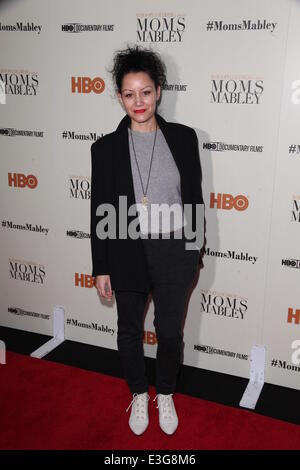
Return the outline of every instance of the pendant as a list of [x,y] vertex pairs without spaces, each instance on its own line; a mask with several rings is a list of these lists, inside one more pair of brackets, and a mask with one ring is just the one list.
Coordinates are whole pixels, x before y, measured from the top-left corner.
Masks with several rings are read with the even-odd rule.
[[147,206],[148,200],[147,196],[143,196],[142,201],[142,205],[143,209],[147,209]]

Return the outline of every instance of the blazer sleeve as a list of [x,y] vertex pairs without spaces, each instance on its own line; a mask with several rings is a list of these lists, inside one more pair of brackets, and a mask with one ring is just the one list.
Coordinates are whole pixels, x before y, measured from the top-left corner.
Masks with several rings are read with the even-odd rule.
[[192,129],[192,172],[193,182],[192,186],[195,203],[196,202],[200,204],[204,204],[202,190],[202,173],[200,161],[199,148],[198,138],[196,133],[194,129]]
[[92,269],[92,277],[103,274],[109,274],[109,271],[107,255],[107,245],[108,239],[99,239],[96,232],[97,224],[101,218],[100,216],[96,216],[96,211],[99,204],[109,202],[107,182],[109,175],[106,171],[107,161],[102,140],[102,138],[91,145],[91,174],[90,197],[90,235],[91,247]]
[[202,173],[200,159],[198,138],[196,132],[192,127],[191,160],[191,172],[192,184],[193,204],[192,217],[193,221],[192,223],[193,231],[196,231],[196,204],[202,204],[201,219],[201,246],[196,245],[201,253],[204,242],[205,217],[204,212],[204,203],[202,189]]

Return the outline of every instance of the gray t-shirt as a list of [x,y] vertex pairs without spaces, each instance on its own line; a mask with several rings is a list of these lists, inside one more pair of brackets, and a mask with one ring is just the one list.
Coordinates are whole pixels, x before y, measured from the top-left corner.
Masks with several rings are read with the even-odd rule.
[[[143,185],[144,191],[146,191],[148,177],[150,166],[152,150],[155,136],[155,131],[149,131],[143,132],[131,130],[136,156],[134,154],[129,127],[128,130],[129,146],[136,205],[139,212],[140,231],[145,234],[152,233],[166,233],[177,230],[186,225],[186,220],[183,213],[183,208],[181,196],[180,179],[180,175],[178,168],[161,129],[158,129],[156,139],[147,193],[148,200],[147,209],[142,207],[143,191],[137,165],[138,164]],[[165,203],[167,206],[158,206]]]

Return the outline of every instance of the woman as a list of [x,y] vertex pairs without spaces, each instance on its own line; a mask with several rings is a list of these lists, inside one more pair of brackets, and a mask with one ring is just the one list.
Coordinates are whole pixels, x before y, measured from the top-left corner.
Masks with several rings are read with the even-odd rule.
[[[133,396],[127,411],[131,408],[129,423],[131,430],[138,435],[142,434],[148,426],[148,384],[145,372],[143,345],[143,321],[149,293],[151,293],[155,310],[154,324],[157,338],[156,375],[156,396],[160,427],[166,434],[173,434],[178,426],[178,419],[173,399],[182,350],[184,308],[189,288],[198,268],[200,244],[196,242],[193,249],[186,249],[186,242],[195,242],[195,238],[186,236],[185,231],[189,226],[195,232],[197,206],[203,208],[201,185],[201,174],[197,136],[193,129],[181,124],[168,122],[157,113],[157,107],[161,97],[161,90],[166,82],[165,66],[156,52],[135,46],[115,53],[112,74],[118,99],[126,114],[115,131],[96,141],[91,147],[92,161],[91,196],[91,243],[93,267],[92,275],[96,278],[95,283],[101,297],[110,301],[114,289],[117,307],[118,321],[117,343],[124,370],[124,375]],[[167,209],[160,218],[151,211],[160,204],[164,204]],[[192,219],[185,216],[184,205],[191,206]],[[133,221],[138,236],[132,236]],[[127,230],[126,236],[120,234],[121,226]],[[136,210],[133,216],[130,210],[133,205]],[[99,204],[104,209],[96,213]],[[113,211],[108,218],[110,207]]]

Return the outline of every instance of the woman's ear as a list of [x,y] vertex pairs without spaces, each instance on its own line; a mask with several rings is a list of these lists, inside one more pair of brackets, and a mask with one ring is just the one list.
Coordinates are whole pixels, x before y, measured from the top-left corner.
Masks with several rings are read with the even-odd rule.
[[124,107],[121,93],[119,92],[117,92],[117,97],[120,104],[124,109]]
[[161,93],[161,88],[159,84],[156,90],[157,94],[157,102],[159,100]]

